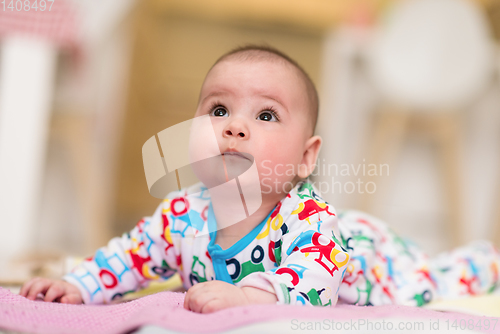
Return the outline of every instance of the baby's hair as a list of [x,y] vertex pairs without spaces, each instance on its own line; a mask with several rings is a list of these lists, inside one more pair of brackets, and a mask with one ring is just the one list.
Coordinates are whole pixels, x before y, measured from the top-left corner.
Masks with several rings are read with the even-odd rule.
[[306,87],[307,96],[309,101],[308,105],[310,110],[312,133],[314,133],[318,117],[319,101],[318,93],[314,84],[304,69],[294,60],[284,53],[272,47],[265,45],[260,45],[248,44],[237,48],[236,48],[222,55],[214,64],[212,68],[219,63],[229,58],[240,60],[281,60],[291,65],[297,70],[299,75]]

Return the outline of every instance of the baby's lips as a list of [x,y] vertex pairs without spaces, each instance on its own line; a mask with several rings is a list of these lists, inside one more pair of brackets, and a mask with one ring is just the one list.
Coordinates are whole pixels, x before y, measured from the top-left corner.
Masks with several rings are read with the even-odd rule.
[[253,161],[253,157],[251,154],[244,152],[240,152],[233,150],[228,150],[223,153],[224,156],[238,156],[246,159],[250,161]]

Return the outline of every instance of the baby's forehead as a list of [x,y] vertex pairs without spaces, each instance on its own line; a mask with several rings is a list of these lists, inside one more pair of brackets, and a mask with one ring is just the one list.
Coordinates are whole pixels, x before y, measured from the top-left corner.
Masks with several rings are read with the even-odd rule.
[[[214,72],[218,73],[222,70],[226,70],[231,69],[231,65],[237,65],[239,69],[257,70],[258,67],[263,77],[274,77],[278,75],[279,70],[281,76],[284,71],[287,75],[289,80],[293,80],[298,83],[301,89],[306,90],[306,85],[299,70],[292,64],[283,59],[279,58],[278,56],[258,57],[240,57],[237,55],[231,55],[225,58],[220,59],[208,72],[205,80],[211,76]],[[237,72],[228,71],[232,75],[237,75]],[[262,64],[263,65],[268,68],[262,71]]]
[[284,59],[276,55],[270,54],[266,56],[254,56],[250,57],[240,56],[237,54],[233,54],[235,55],[230,55],[223,59],[219,62],[238,62],[244,65],[250,66],[257,63],[264,63],[269,64],[273,66],[279,67],[284,66],[293,71],[293,65],[288,62]]

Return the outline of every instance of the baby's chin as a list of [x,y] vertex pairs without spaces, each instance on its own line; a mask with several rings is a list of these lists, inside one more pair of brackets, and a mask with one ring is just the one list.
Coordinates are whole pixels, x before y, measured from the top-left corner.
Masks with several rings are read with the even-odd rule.
[[258,175],[255,167],[253,158],[250,154],[236,152],[219,155],[193,163],[191,166],[197,178],[209,188],[212,188],[223,184],[237,178],[239,183],[244,182],[245,184],[251,182],[258,184],[259,182]]

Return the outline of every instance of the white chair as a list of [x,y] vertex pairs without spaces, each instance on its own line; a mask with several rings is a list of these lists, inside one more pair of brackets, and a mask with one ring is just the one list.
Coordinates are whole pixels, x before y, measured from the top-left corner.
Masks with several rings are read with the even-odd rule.
[[[437,145],[439,151],[449,215],[448,219],[452,242],[456,245],[463,239],[462,212],[462,178],[459,140],[463,125],[460,119],[460,111],[469,106],[488,85],[492,76],[494,51],[486,21],[480,10],[472,1],[462,0],[408,0],[396,3],[376,32],[368,56],[368,72],[382,98],[383,104],[374,127],[374,137],[370,148],[371,163],[390,162],[399,151],[411,125],[419,125]],[[367,194],[364,199],[364,208],[369,211],[374,197]]]

